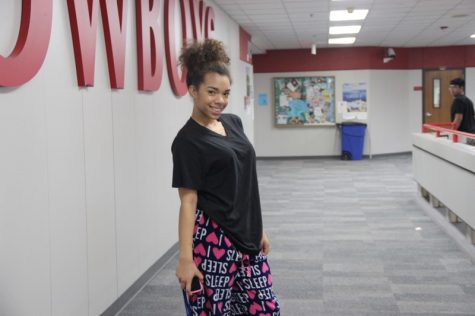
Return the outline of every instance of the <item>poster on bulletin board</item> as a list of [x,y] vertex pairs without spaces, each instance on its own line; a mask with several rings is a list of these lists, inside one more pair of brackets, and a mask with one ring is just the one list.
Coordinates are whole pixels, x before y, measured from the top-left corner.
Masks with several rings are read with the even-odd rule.
[[317,76],[313,77],[295,77],[273,78],[274,92],[274,125],[277,127],[311,127],[335,125],[335,80],[333,76]]

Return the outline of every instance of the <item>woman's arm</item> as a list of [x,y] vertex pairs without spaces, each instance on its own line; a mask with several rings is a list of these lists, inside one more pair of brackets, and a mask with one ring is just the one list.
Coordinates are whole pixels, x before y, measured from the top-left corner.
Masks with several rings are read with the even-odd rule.
[[197,207],[197,194],[196,190],[182,188],[178,188],[181,203],[179,217],[179,260],[176,269],[176,275],[182,288],[187,290],[190,295],[191,283],[192,279],[196,274],[203,283],[203,276],[197,268],[193,260],[193,231],[196,217],[195,215]]

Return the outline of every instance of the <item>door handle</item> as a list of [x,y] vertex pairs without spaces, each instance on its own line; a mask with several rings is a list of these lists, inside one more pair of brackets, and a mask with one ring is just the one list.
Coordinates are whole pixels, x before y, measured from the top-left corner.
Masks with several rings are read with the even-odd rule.
[[433,116],[432,115],[432,113],[428,112],[426,112],[426,116],[429,117]]

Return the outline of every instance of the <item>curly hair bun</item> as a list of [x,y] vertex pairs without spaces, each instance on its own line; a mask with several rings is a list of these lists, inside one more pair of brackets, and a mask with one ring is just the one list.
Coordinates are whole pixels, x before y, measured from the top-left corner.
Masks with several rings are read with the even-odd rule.
[[189,85],[193,84],[198,85],[202,82],[204,75],[209,72],[216,72],[230,77],[228,67],[230,64],[230,59],[226,52],[223,42],[213,39],[207,39],[201,42],[195,42],[183,48],[179,60],[180,64],[186,68],[187,72],[187,84]]

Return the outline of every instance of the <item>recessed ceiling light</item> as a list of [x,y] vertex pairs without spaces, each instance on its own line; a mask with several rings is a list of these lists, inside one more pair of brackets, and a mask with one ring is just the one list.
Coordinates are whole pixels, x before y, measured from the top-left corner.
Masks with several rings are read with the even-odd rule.
[[365,19],[367,15],[369,10],[365,9],[360,9],[358,10],[334,10],[330,11],[330,21],[340,21],[359,20],[363,20]]
[[475,38],[475,34],[473,34],[469,37],[474,38]]
[[348,26],[331,26],[329,29],[329,34],[333,35],[340,34],[355,34],[360,32],[361,26],[359,25],[352,25]]
[[328,43],[331,44],[352,44],[355,42],[356,38],[354,37],[345,37],[341,38],[329,38]]

